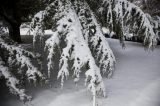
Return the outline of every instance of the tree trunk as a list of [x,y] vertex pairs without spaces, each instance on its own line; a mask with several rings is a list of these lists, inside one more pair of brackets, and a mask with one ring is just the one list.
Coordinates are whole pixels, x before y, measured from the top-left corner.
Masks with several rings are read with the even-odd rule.
[[9,34],[10,38],[16,42],[21,43],[20,29],[20,25],[22,24],[10,24],[9,29]]

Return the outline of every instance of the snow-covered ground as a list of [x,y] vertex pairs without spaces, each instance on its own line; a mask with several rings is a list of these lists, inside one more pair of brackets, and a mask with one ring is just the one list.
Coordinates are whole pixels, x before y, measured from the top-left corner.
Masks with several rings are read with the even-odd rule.
[[[28,28],[22,28],[20,29],[20,33],[23,37],[23,35],[33,35],[33,31],[32,31]],[[45,35],[52,35],[53,33],[53,31],[51,30],[45,30]]]
[[[153,51],[148,52],[144,50],[141,44],[131,42],[127,42],[126,44],[127,48],[126,49],[122,49],[120,45],[118,40],[115,40],[107,39],[116,57],[117,62],[116,65],[116,69],[113,78],[109,79],[104,79],[105,87],[106,85],[106,91],[107,97],[105,98],[98,98],[98,106],[160,106],[160,52],[160,46],[159,46],[152,52]],[[65,81],[64,88],[60,89],[57,84],[53,85],[53,88],[48,89],[37,92],[34,96],[34,98],[31,104],[34,106],[92,106],[92,103],[91,94],[85,89],[84,84],[84,79],[83,77],[79,83],[78,88],[75,87],[72,80]],[[4,104],[4,106],[22,106],[22,104],[14,100],[11,100]]]
[[124,50],[121,49],[120,46],[116,46],[118,45],[116,40],[109,40],[110,44],[111,47],[114,52],[114,53],[117,58],[116,72],[113,78],[105,81],[108,96],[109,97],[103,100],[102,101],[103,105],[101,106],[160,106],[160,91],[159,93],[160,85],[160,47],[158,47],[153,51],[147,52],[142,48],[141,44],[133,43],[127,43],[127,48]]

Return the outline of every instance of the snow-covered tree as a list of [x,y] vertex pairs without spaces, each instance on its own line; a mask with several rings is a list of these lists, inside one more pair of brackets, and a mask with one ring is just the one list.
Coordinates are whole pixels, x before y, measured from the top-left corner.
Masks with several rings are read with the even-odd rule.
[[[154,28],[147,16],[140,8],[126,0],[99,0],[101,1],[101,5],[100,3],[95,10],[95,12],[99,18],[99,19],[103,26],[108,27],[116,33],[120,39],[121,43],[123,44],[124,39],[124,35],[129,35],[129,33],[133,33],[133,35],[138,37],[141,40],[143,40],[145,46],[149,47],[149,48],[156,44],[155,43],[157,38],[156,32],[155,34],[154,29]],[[96,6],[92,7],[93,8]],[[93,0],[89,0],[91,1]]]
[[159,4],[160,6],[160,1],[158,0],[128,0],[130,1],[137,5],[137,6],[141,7],[141,8],[144,12],[148,13],[152,16],[160,15],[160,8]]
[[[101,95],[105,96],[105,89],[102,77],[104,76],[108,78],[112,76],[114,71],[115,58],[112,51],[109,46],[106,39],[103,34],[101,28],[105,27],[110,29],[111,33],[115,32],[121,42],[122,46],[124,46],[124,36],[128,36],[130,33],[144,41],[144,45],[150,48],[155,45],[157,37],[154,27],[149,16],[144,13],[140,8],[126,0],[53,0],[45,9],[37,13],[32,20],[31,27],[34,32],[33,36],[33,45],[35,49],[37,38],[43,41],[43,37],[46,29],[50,29],[53,31],[52,35],[45,41],[44,48],[47,54],[47,66],[48,68],[47,77],[51,78],[51,73],[55,71],[54,67],[57,51],[59,54],[59,68],[57,78],[61,80],[61,85],[63,88],[64,81],[72,74],[76,85],[81,77],[81,73],[85,73],[86,78],[85,83],[88,89],[92,92],[93,96],[93,106],[96,106],[96,96]],[[23,81],[24,77],[30,81],[33,80],[35,83],[39,78],[44,80],[44,74],[41,73],[36,66],[38,66],[37,62],[40,61],[35,58],[38,57],[34,54],[13,43],[9,43],[8,39],[2,38],[0,40],[0,50],[4,52],[0,52],[0,64],[2,76],[7,79],[7,85],[17,93],[20,97],[20,98],[25,96],[28,97],[23,90],[15,85],[20,84],[18,80]],[[12,78],[13,82],[9,79]],[[12,68],[17,70],[11,70]],[[33,60],[37,61],[36,63]]]
[[151,17],[148,13],[148,16],[147,16],[154,28],[154,30],[155,32],[158,37],[159,38],[157,38],[159,42],[160,40],[160,17],[159,16],[155,16]]
[[32,82],[32,83],[36,84],[37,80],[37,79],[44,80],[45,78],[43,74],[41,73],[33,62],[33,60],[34,60],[38,62],[40,60],[37,60],[37,56],[33,54],[34,53],[28,51],[24,49],[20,46],[16,44],[11,40],[6,37],[8,35],[3,36],[2,34],[0,37],[0,78],[4,78],[6,80],[6,84],[9,88],[11,92],[11,93],[15,94],[19,96],[20,100],[25,101],[30,100],[31,98],[31,96],[29,96],[25,93],[25,89],[22,87],[24,87],[22,83],[26,83],[24,81]]
[[[32,27],[34,30],[34,36],[44,36],[44,31],[48,26],[53,32],[52,36],[45,42],[45,49],[48,53],[48,65],[47,63],[48,69],[48,77],[50,77],[53,70],[54,64],[54,57],[58,49],[60,54],[59,67],[57,78],[61,78],[61,86],[63,86],[64,80],[66,78],[72,73],[73,73],[74,80],[76,84],[80,77],[80,73],[83,71],[82,68],[87,65],[85,72],[86,78],[86,83],[89,89],[93,95],[94,101],[93,105],[96,105],[95,100],[96,94],[101,94],[105,95],[105,91],[102,79],[103,74],[107,77],[112,77],[115,60],[115,58],[102,32],[101,27],[103,26],[107,27],[116,32],[117,36],[119,36],[122,45],[124,41],[124,35],[131,33],[139,37],[144,40],[144,45],[150,48],[155,45],[156,41],[156,35],[153,29],[153,27],[145,13],[141,9],[135,5],[125,0],[54,0],[44,11],[40,11],[33,19]],[[70,64],[72,65],[72,69],[69,68]],[[73,65],[71,62],[69,61],[73,61]],[[38,26],[34,25],[38,24]]]
[[[61,78],[61,86],[63,86],[64,80],[66,76],[66,78],[71,74],[69,73],[73,73],[73,75],[75,83],[79,82],[80,76],[81,71],[82,73],[82,68],[87,66],[86,71],[85,73],[86,77],[85,83],[88,85],[88,89],[93,93],[94,99],[97,93],[98,94],[102,94],[105,96],[105,91],[104,85],[102,79],[102,74],[106,75],[106,77],[110,77],[113,73],[113,71],[115,60],[114,56],[105,38],[102,33],[100,25],[97,22],[96,18],[94,14],[87,3],[88,2],[82,1],[72,1],[55,0],[51,5],[47,7],[45,11],[43,11],[43,16],[37,17],[37,16],[33,19],[41,18],[37,20],[39,20],[43,21],[42,17],[47,17],[51,16],[51,19],[54,24],[52,25],[53,34],[45,43],[45,48],[48,52],[48,77],[50,77],[50,75],[53,65],[53,61],[56,50],[55,49],[56,47],[59,48],[60,54],[59,67],[60,69],[57,76],[59,78]],[[69,61],[73,61],[72,68],[72,69],[69,69]],[[38,27],[35,27],[35,32],[36,31],[44,32],[40,30],[45,28],[41,28],[40,27],[38,31],[36,28]],[[45,23],[45,21],[43,22],[37,22],[40,23]],[[34,33],[37,35],[37,32]],[[69,71],[73,70],[73,72]]]
[[129,0],[138,6],[145,12],[147,17],[151,23],[154,28],[153,28],[156,34],[157,36],[158,34],[158,40],[159,38],[160,34],[159,36],[160,28],[160,17],[159,19],[160,13],[160,9],[159,11],[160,7],[160,2],[157,0]]

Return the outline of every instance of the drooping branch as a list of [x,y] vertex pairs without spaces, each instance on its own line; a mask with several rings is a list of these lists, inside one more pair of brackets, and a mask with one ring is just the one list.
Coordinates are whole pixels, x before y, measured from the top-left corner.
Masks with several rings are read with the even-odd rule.
[[31,100],[31,96],[29,96],[25,94],[25,90],[17,87],[17,85],[20,85],[19,81],[16,77],[15,79],[14,75],[9,71],[8,67],[6,67],[4,62],[2,60],[0,56],[0,72],[1,76],[0,77],[2,77],[3,76],[6,80],[6,84],[9,88],[10,92],[14,94],[19,96],[20,100],[24,101],[29,100]]
[[[73,65],[72,65],[74,81],[76,82],[80,79],[81,68],[87,65],[88,65],[88,67],[85,76],[86,74],[86,84],[88,84],[88,88],[92,91],[93,95],[95,92],[104,94],[104,88],[101,73],[108,73],[105,75],[109,76],[112,72],[114,64],[115,61],[114,56],[110,48],[109,47],[107,42],[103,36],[101,29],[96,20],[93,13],[92,12],[87,5],[86,1],[83,4],[85,4],[84,6],[79,8],[78,4],[68,1],[63,2],[63,0],[55,0],[51,5],[46,8],[44,17],[52,16],[51,17],[53,23],[54,23],[52,27],[53,33],[51,37],[46,41],[46,45],[45,47],[48,52],[48,70],[49,78],[53,67],[53,62],[54,58],[53,57],[55,54],[55,49],[56,47],[60,48],[61,52],[60,53],[60,61],[59,65],[60,69],[57,77],[60,78],[61,76],[61,84],[63,87],[64,79],[64,78],[69,76],[70,72],[69,71],[69,61],[73,61]],[[86,8],[88,14],[84,15],[81,16],[79,10],[84,12]],[[46,21],[42,19],[42,22],[41,23]],[[50,12],[54,10],[54,13]],[[78,7],[78,10],[75,8]],[[84,20],[82,19],[84,16]],[[82,9],[85,8],[84,10]],[[85,16],[88,15],[90,16]],[[42,29],[44,28],[39,28]],[[34,30],[37,31],[39,30]],[[99,70],[101,69],[102,71]]]
[[[19,73],[22,73],[24,68],[25,67],[26,67],[25,76],[27,76],[27,78],[29,81],[33,81],[35,82],[37,81],[37,77],[41,78],[43,81],[44,77],[42,74],[35,65],[32,64],[31,59],[31,58],[35,59],[34,58],[36,59],[36,55],[35,55],[32,53],[26,50],[22,49],[23,48],[16,46],[18,45],[15,45],[10,42],[12,44],[8,44],[7,41],[6,43],[4,39],[0,38],[0,48],[3,52],[0,53],[3,53],[4,51],[5,55],[6,55],[4,59],[7,63],[10,66],[8,67],[13,66],[17,66],[15,65],[19,66]],[[8,57],[6,57],[7,55]]]
[[[113,74],[113,71],[115,60],[114,56],[111,49],[110,48],[103,34],[102,33],[101,27],[98,23],[96,19],[96,18],[93,13],[90,9],[89,5],[85,2],[80,1],[76,2],[75,3],[75,9],[77,10],[79,19],[81,23],[83,29],[82,32],[85,39],[88,43],[93,55],[96,60],[96,64],[97,62],[100,68],[101,68],[101,71],[104,75],[105,73],[107,78]],[[79,9],[79,13],[78,11]]]
[[[89,48],[87,45],[87,43],[84,39],[83,35],[82,34],[82,27],[78,17],[76,14],[75,10],[73,9],[72,8],[71,2],[66,2],[65,8],[64,8],[62,17],[57,23],[58,26],[56,32],[54,33],[57,33],[52,35],[54,36],[50,38],[46,43],[50,45],[51,44],[56,44],[60,42],[54,43],[53,42],[56,42],[55,36],[60,36],[56,38],[61,38],[63,37],[66,44],[66,47],[63,48],[62,51],[60,62],[60,69],[58,74],[58,78],[61,77],[61,83],[63,87],[63,82],[65,75],[66,77],[69,75],[68,66],[68,62],[69,60],[73,60],[74,61],[73,66],[74,71],[73,75],[75,79],[74,81],[78,81],[80,77],[81,68],[86,64],[88,64],[89,68],[86,72],[86,85],[88,82],[88,88],[94,93],[95,90],[97,92],[102,91],[104,94],[104,88],[101,75],[100,73],[100,69],[97,66]],[[55,50],[53,49],[49,48],[49,50]],[[87,52],[81,52],[85,50]],[[49,42],[50,40],[51,42]]]
[[[124,40],[124,36],[128,36],[130,32],[131,33],[135,36],[144,41],[144,45],[150,48],[155,45],[156,45],[156,42],[157,36],[154,31],[153,26],[147,17],[147,15],[138,7],[132,3],[131,3],[126,0],[100,0],[101,5],[95,12],[99,18],[99,21],[106,27],[107,27],[116,32],[117,36],[119,36],[120,39],[122,43],[124,43],[123,40]],[[91,1],[93,0],[89,0]],[[104,18],[105,17],[107,18]]]

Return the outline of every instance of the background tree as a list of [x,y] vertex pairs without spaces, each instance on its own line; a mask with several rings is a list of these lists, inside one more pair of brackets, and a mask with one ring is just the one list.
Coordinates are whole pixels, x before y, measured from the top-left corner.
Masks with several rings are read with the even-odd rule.
[[158,0],[128,0],[131,2],[135,4],[140,7],[141,7],[141,8],[144,12],[148,13],[152,16],[154,16],[159,15],[160,17],[160,8],[159,4],[160,6],[160,1]]
[[[90,0],[86,0],[92,5],[90,5],[95,14],[96,14],[97,18],[101,24],[101,25],[106,27],[115,32],[117,36],[117,38],[119,38],[122,45],[124,45],[124,43],[125,37],[129,36],[130,33],[132,33],[134,37],[138,38],[141,42],[143,42],[145,46],[150,47],[151,47],[156,44],[153,42],[156,42],[157,36],[154,30],[154,25],[152,25],[148,17],[151,15],[146,15],[141,9],[141,8],[126,0],[99,0],[99,4],[97,1]],[[94,4],[96,5],[93,5]]]
[[3,21],[7,22],[8,27],[9,31],[9,34],[10,38],[17,42],[21,42],[20,31],[20,25],[24,22],[29,21],[34,14],[44,8],[46,3],[49,1],[46,0],[1,0],[0,3],[0,16],[3,20]]

